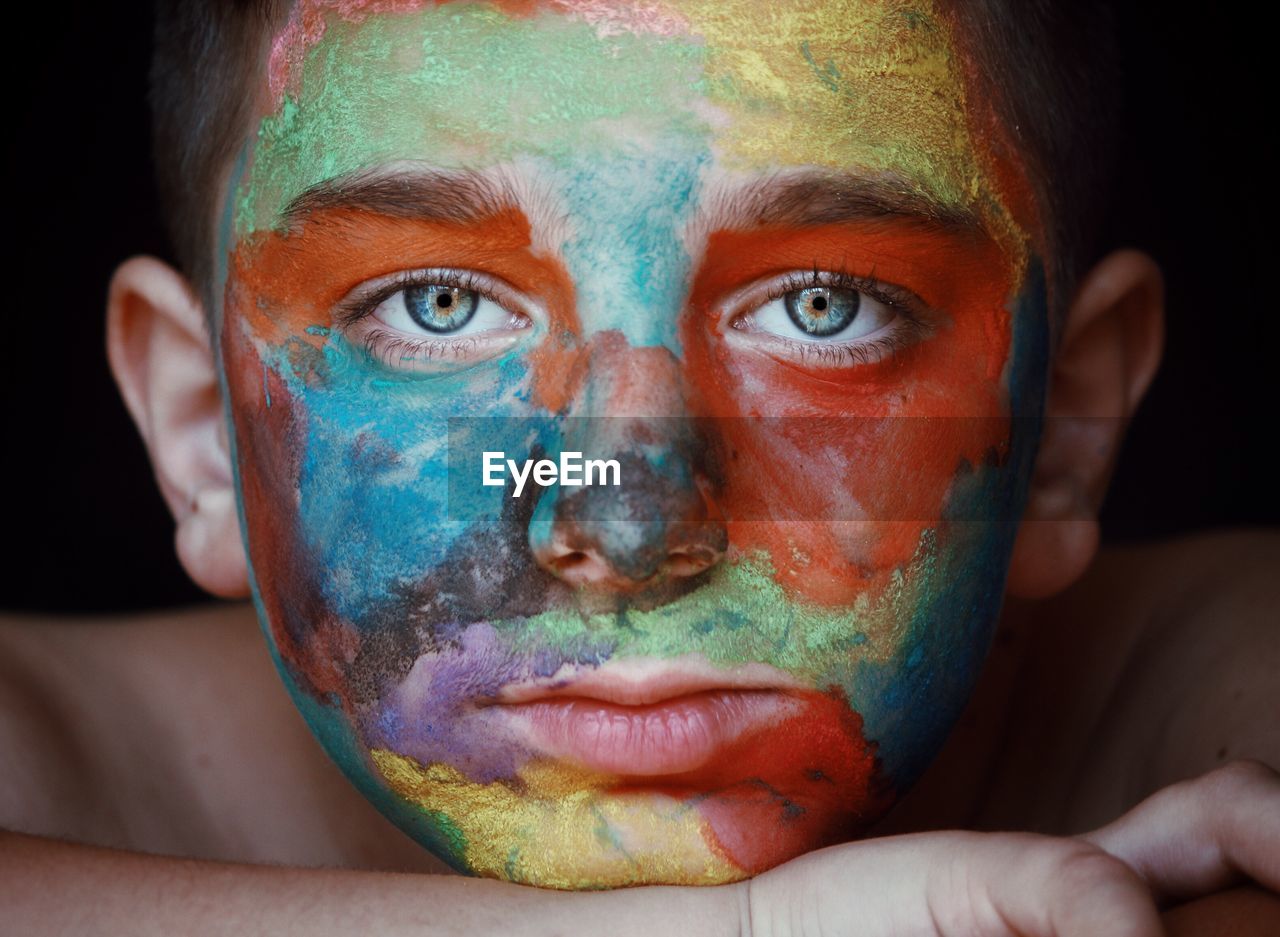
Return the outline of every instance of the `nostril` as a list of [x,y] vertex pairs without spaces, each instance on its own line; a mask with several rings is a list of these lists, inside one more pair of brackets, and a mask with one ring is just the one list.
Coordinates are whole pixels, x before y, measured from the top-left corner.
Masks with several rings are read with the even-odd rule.
[[562,574],[582,566],[590,561],[588,554],[581,551],[571,551],[561,556],[553,558],[548,565],[552,566],[552,571],[557,574]]
[[719,554],[703,550],[695,551],[676,551],[668,555],[662,566],[662,573],[668,576],[681,577],[690,577],[714,565]]
[[592,586],[622,592],[640,591],[661,585],[665,581],[690,579],[721,563],[727,547],[727,532],[721,522],[705,519],[654,523],[649,520],[602,521],[568,520],[557,518],[550,523],[530,524],[530,545],[536,562],[547,572],[572,586]]

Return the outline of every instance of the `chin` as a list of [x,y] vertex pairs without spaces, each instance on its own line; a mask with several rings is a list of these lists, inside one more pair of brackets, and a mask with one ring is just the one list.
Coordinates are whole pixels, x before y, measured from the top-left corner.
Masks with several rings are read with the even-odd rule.
[[692,677],[665,681],[657,699],[643,695],[643,684],[608,683],[593,672],[587,680],[544,684],[541,693],[527,684],[489,705],[473,705],[448,723],[469,745],[464,753],[400,708],[419,699],[414,693],[390,694],[362,720],[361,742],[372,766],[373,780],[405,810],[416,813],[428,833],[419,837],[428,848],[447,841],[456,868],[470,874],[548,888],[585,889],[643,885],[713,885],[742,880],[811,850],[857,837],[892,804],[892,793],[879,774],[875,746],[863,738],[860,721],[840,693],[783,688],[700,689]]
[[848,803],[799,805],[755,779],[719,790],[661,789],[648,786],[607,786],[608,780],[586,776],[575,768],[551,764],[532,765],[520,775],[520,783],[476,784],[445,765],[426,766],[382,749],[370,753],[380,775],[396,796],[433,818],[436,834],[461,847],[461,872],[547,888],[586,889],[646,885],[716,885],[742,880],[809,851],[857,836],[868,817],[864,792],[832,790],[830,799]]

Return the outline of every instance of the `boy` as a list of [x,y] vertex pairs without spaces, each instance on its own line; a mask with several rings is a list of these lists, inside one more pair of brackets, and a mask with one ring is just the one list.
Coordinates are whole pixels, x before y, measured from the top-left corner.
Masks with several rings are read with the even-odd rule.
[[[338,912],[390,929],[426,911],[440,927],[655,928],[665,919],[717,933],[817,911],[821,927],[1153,933],[1154,902],[1210,894],[1235,870],[1275,887],[1275,777],[1263,767],[1236,768],[1161,795],[1085,841],[934,833],[804,853],[866,832],[932,761],[972,689],[1007,587],[1008,654],[996,654],[950,749],[882,829],[980,825],[1073,832],[1115,818],[1147,792],[1213,763],[1185,737],[1149,755],[1193,760],[1132,778],[1136,742],[1179,711],[1157,692],[1099,711],[1125,664],[1124,687],[1175,679],[1207,650],[1182,637],[1170,659],[1146,650],[1145,606],[1110,620],[1076,609],[1069,650],[1107,653],[1070,673],[1055,698],[1055,751],[1020,765],[1038,731],[1006,720],[1013,678],[1046,682],[1061,659],[1050,610],[1016,603],[1067,589],[1096,552],[1095,512],[1122,426],[1153,374],[1159,350],[1159,275],[1145,257],[1121,252],[1082,273],[1088,165],[1066,167],[1083,121],[1043,112],[1083,90],[1035,58],[1012,14],[865,3],[689,4],[304,4],[257,19],[242,12],[199,36],[261,69],[187,67],[214,99],[179,133],[181,79],[159,84],[161,142],[188,192],[183,237],[193,284],[150,260],[124,264],[112,286],[110,355],[178,522],[177,551],[195,579],[217,595],[253,596],[286,687],[325,749],[382,814],[456,868],[514,882],[566,888],[752,882],[750,887],[551,898],[502,884],[197,867],[14,838],[7,854],[19,882],[29,856],[99,903],[93,883],[163,885],[188,876],[213,928],[240,916],[338,927]],[[242,614],[235,624],[61,636],[10,628],[10,694],[33,713],[12,718],[10,749],[40,752],[13,768],[12,827],[182,855],[375,868],[428,868],[328,771],[285,714],[252,752],[282,698],[246,649]],[[1237,538],[1236,596],[1261,594],[1261,611],[1234,615],[1233,666],[1266,668],[1268,582],[1248,575],[1271,541]],[[1261,718],[1235,717],[1214,751],[1274,758]],[[596,486],[569,480],[565,454],[616,469]],[[86,712],[76,705],[86,673],[117,675],[117,688],[95,688]],[[83,764],[91,789],[44,793]],[[1203,630],[1184,610],[1159,627]],[[1252,711],[1266,711],[1268,682],[1256,680]],[[63,804],[92,804],[78,823]],[[1095,644],[1078,620],[1100,621]]]

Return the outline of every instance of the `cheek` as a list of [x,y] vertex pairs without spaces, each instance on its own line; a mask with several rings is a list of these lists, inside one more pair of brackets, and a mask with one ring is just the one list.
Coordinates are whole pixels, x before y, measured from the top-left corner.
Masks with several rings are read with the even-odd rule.
[[[511,434],[520,430],[521,420],[490,420],[528,411],[530,377],[526,367],[511,361],[420,381],[386,373],[334,336],[294,336],[278,342],[262,340],[230,310],[224,348],[251,559],[262,590],[297,603],[320,597],[326,610],[361,627],[379,627],[374,614],[396,600],[396,589],[460,558],[459,542],[483,507],[451,506],[449,475],[450,430],[454,417],[482,428],[506,426]],[[501,490],[483,489],[484,496],[501,498]]]
[[709,333],[703,333],[690,361],[700,399],[717,398],[720,415],[714,461],[734,547],[742,552],[765,551],[782,580],[804,598],[825,605],[847,604],[860,594],[882,590],[885,576],[912,560],[925,531],[938,525],[950,507],[956,478],[975,473],[1005,474],[1010,426],[1002,375],[1009,348],[1008,313],[1000,307],[965,311],[916,347],[861,379],[857,371],[829,374],[807,372],[752,349],[731,354]]

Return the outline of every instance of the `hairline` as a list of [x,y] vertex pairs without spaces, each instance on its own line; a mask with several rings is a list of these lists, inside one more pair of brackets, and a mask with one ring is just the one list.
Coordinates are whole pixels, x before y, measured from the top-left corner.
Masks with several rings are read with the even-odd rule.
[[[969,83],[979,83],[981,92],[994,96],[996,118],[1007,127],[1012,123],[1018,156],[1026,160],[1032,179],[1035,208],[1044,220],[1046,266],[1052,286],[1049,298],[1051,329],[1056,332],[1068,298],[1080,275],[1087,246],[1073,243],[1063,200],[1054,198],[1054,180],[1046,178],[1049,169],[1042,154],[1037,152],[1017,132],[1020,128],[1011,113],[1008,90],[997,77],[1001,68],[1011,68],[1010,62],[1002,62],[993,36],[998,18],[987,9],[1001,0],[981,0],[974,9],[951,0],[941,0],[942,21],[955,39],[971,53],[988,74],[968,77]],[[230,119],[223,119],[224,132],[213,140],[219,155],[212,201],[204,203],[204,224],[197,226],[201,243],[187,244],[188,276],[205,306],[208,323],[218,303],[215,293],[222,285],[214,281],[221,266],[217,254],[228,247],[220,243],[222,211],[226,199],[233,196],[236,154],[253,140],[255,104],[267,81],[269,53],[275,36],[287,21],[293,0],[266,0],[253,6],[262,14],[254,35],[255,55],[238,56],[239,87],[252,93],[240,94]]]

